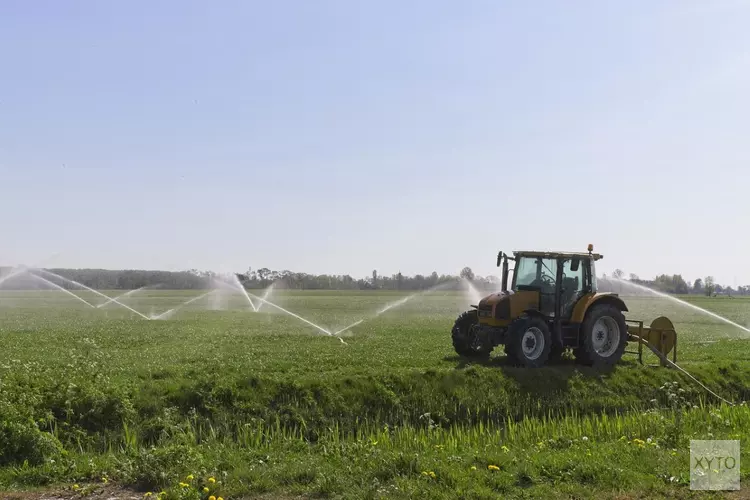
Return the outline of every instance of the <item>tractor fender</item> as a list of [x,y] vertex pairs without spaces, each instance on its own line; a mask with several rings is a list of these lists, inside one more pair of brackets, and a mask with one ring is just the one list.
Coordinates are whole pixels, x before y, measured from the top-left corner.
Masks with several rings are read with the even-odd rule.
[[523,315],[524,314],[531,317],[538,317],[544,319],[545,321],[548,319],[543,313],[536,309],[526,309],[524,310],[523,311]]
[[622,312],[628,312],[628,308],[622,299],[617,294],[611,293],[595,293],[582,298],[575,306],[571,318],[571,322],[576,323],[582,323],[591,307],[600,304],[610,304],[617,308]]

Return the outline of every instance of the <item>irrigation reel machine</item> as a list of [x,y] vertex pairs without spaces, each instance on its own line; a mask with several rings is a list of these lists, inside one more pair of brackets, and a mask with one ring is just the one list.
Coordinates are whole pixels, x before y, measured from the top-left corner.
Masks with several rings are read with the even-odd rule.
[[[502,266],[502,291],[484,297],[456,319],[452,332],[453,347],[459,355],[476,358],[487,358],[496,346],[502,345],[511,363],[528,367],[538,367],[559,360],[565,351],[571,349],[578,363],[596,367],[613,366],[628,352],[637,355],[639,362],[643,363],[643,345],[659,356],[662,367],[669,363],[667,356],[671,353],[672,363],[676,363],[676,334],[672,322],[666,317],[658,317],[647,327],[640,321],[626,319],[623,313],[629,311],[625,303],[616,293],[597,291],[595,263],[604,256],[593,252],[593,245],[589,245],[587,253],[517,251],[511,256],[499,251],[496,266]],[[638,343],[638,351],[625,351],[628,341]],[[509,260],[514,262],[513,277],[509,287]]]

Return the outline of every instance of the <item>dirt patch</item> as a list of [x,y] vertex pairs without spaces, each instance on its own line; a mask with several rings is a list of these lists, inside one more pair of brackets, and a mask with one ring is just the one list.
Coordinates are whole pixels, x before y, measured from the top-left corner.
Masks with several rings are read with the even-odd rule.
[[139,500],[143,499],[143,493],[125,489],[112,485],[103,485],[81,485],[80,490],[74,491],[71,489],[62,489],[42,491],[10,492],[0,492],[0,499],[5,500],[76,500],[80,499],[101,500]]
[[[112,485],[93,484],[95,485],[82,485],[79,491],[65,489],[38,491],[12,492],[0,492],[0,500],[123,500],[143,500],[145,495],[141,492],[137,492]],[[251,495],[239,497],[232,497],[232,500],[302,500],[308,498],[304,496],[294,496],[282,494],[266,494]]]

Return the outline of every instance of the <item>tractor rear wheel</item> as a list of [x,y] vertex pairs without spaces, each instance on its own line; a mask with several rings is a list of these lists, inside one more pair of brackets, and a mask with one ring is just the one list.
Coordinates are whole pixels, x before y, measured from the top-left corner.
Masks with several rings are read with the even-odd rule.
[[625,350],[627,342],[627,327],[623,313],[615,306],[608,304],[600,304],[592,307],[581,326],[582,345],[575,350],[575,356],[577,361],[582,364],[598,367],[614,365],[620,360]]
[[522,316],[511,324],[509,332],[508,353],[511,361],[526,367],[542,367],[548,359],[552,348],[552,341],[549,326],[544,319],[534,316]]
[[452,331],[452,340],[454,348],[457,354],[467,357],[482,358],[488,358],[493,348],[477,336],[478,315],[476,310],[470,310],[459,315],[454,324]]

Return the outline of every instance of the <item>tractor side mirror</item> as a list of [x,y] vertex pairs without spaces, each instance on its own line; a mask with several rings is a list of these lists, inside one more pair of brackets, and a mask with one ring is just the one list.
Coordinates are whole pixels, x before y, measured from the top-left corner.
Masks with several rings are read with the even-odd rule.
[[503,255],[503,253],[504,252],[500,251],[497,256],[497,258],[496,267],[500,267]]
[[579,268],[580,263],[580,259],[575,258],[577,259],[571,259],[571,271],[573,272],[577,272]]

